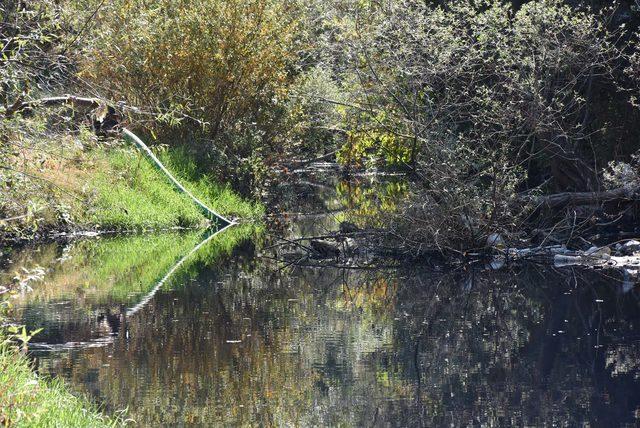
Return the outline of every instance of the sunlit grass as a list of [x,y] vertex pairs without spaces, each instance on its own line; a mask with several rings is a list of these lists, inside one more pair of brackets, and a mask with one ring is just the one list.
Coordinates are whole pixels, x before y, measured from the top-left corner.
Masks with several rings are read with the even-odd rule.
[[[83,221],[98,225],[103,229],[151,229],[175,227],[190,227],[204,224],[205,218],[189,197],[177,191],[163,174],[148,160],[132,148],[119,148],[106,151],[96,151],[96,164],[105,165],[105,169],[96,171],[91,177],[90,186],[95,188],[95,201],[83,217]],[[223,215],[244,218],[257,218],[262,212],[262,208],[257,204],[246,201],[232,191],[229,187],[215,183],[209,176],[197,173],[193,162],[182,152],[165,151],[159,156],[167,167],[185,187],[206,204]]]
[[188,188],[194,195],[202,200],[215,210],[224,215],[228,216],[239,217],[245,220],[258,219],[264,214],[264,207],[260,204],[246,200],[233,191],[230,186],[217,183],[209,176],[200,171],[194,159],[183,150],[179,148],[161,151],[158,157],[180,182],[188,183]]
[[121,425],[120,421],[108,418],[100,413],[95,405],[70,393],[61,381],[44,380],[35,374],[28,359],[14,349],[0,345],[0,426],[56,427],[107,427]]
[[[208,224],[205,216],[190,198],[176,189],[166,176],[140,152],[124,141],[101,143],[82,133],[76,136],[66,135],[57,140],[52,137],[37,136],[27,140],[19,152],[4,162],[10,169],[0,171],[0,211],[8,221],[0,220],[0,239],[27,238],[55,231],[96,230],[134,231],[168,229],[178,227],[199,227]],[[239,219],[244,222],[259,219],[263,212],[263,207],[238,195],[229,186],[217,182],[213,176],[197,167],[194,158],[184,150],[173,148],[164,149],[154,148],[159,157],[176,178],[192,193],[207,205],[228,218]],[[49,150],[54,144],[58,151]]]

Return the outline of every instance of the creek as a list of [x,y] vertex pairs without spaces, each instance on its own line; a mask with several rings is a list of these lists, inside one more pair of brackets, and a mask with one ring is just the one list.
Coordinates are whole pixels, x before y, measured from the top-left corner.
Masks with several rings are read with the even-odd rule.
[[[356,269],[327,266],[284,266],[266,256],[271,241],[252,227],[235,226],[215,235],[171,272],[172,268],[209,234],[191,231],[148,235],[115,236],[31,245],[11,253],[3,265],[0,282],[15,281],[21,290],[12,301],[14,319],[31,329],[44,328],[32,341],[30,351],[40,374],[64,379],[73,391],[85,394],[111,413],[127,408],[127,416],[142,426],[227,425],[276,426],[325,426],[556,425],[629,426],[640,423],[640,292],[623,273],[528,264],[496,270],[481,265],[437,270],[418,267]],[[353,191],[353,184],[313,186],[301,183],[288,189],[292,202],[284,208],[311,213],[332,213],[291,218],[280,233],[297,235],[331,229],[341,209],[364,209],[353,200],[384,192]]]

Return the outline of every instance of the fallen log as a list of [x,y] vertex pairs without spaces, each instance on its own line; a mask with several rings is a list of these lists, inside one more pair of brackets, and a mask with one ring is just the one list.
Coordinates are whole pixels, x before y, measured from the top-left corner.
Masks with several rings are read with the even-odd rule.
[[583,192],[566,192],[536,197],[535,204],[540,207],[545,207],[553,209],[563,208],[568,206],[591,205],[597,205],[605,202],[622,201],[627,201],[640,200],[640,187],[622,187],[605,191]]

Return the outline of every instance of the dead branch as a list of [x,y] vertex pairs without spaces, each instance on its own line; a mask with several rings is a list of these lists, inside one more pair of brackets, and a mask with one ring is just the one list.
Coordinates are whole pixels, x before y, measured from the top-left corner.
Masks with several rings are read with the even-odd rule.
[[44,106],[47,107],[59,105],[69,104],[73,106],[78,106],[90,108],[97,108],[107,103],[99,99],[95,98],[80,97],[72,95],[64,95],[62,96],[50,97],[28,101],[24,101],[20,98],[5,110],[5,117],[10,117],[19,112],[27,110],[31,110],[36,107]]

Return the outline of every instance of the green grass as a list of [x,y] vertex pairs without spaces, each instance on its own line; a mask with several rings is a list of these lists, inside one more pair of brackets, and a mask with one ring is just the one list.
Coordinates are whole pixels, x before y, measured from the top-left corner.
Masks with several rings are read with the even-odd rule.
[[17,351],[4,345],[0,345],[0,425],[32,427],[107,427],[121,425],[120,421],[108,418],[100,413],[95,405],[70,393],[62,382],[45,380],[35,374],[28,359]]
[[174,175],[180,181],[187,184],[186,186],[194,195],[202,200],[215,210],[226,216],[233,216],[248,220],[261,218],[264,214],[264,207],[259,203],[248,201],[237,194],[227,185],[222,185],[216,182],[209,176],[200,172],[195,160],[183,149],[175,148],[161,151],[158,156],[161,161]]
[[[177,190],[164,174],[138,150],[125,141],[98,143],[88,133],[65,134],[57,139],[36,134],[26,139],[21,150],[0,163],[6,169],[0,169],[0,240],[27,239],[53,231],[88,230],[124,230],[135,231],[204,226],[207,220],[191,199]],[[156,149],[158,156],[166,166],[187,189],[209,206],[225,216],[246,221],[257,220],[263,213],[263,206],[238,196],[229,186],[221,184],[196,165],[195,161],[183,148]]]
[[[80,223],[87,223],[96,225],[103,229],[152,229],[176,227],[189,227],[204,224],[205,218],[190,198],[174,189],[166,177],[149,161],[133,148],[118,148],[107,151],[95,150],[95,163],[106,167],[97,171],[91,177],[90,186],[95,188],[95,200],[80,219]],[[215,183],[209,176],[198,173],[194,163],[183,151],[173,150],[160,153],[160,159],[184,186],[207,205],[224,215],[246,219],[254,219],[261,215],[262,209],[259,205],[242,199],[228,187]]]

